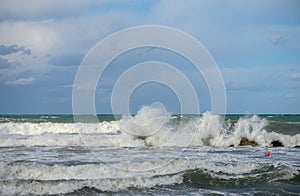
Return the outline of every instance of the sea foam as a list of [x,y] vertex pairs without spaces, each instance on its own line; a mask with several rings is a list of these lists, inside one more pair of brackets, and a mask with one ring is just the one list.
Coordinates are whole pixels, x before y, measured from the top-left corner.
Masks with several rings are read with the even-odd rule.
[[116,121],[93,123],[53,123],[49,122],[37,123],[18,123],[14,122],[0,123],[0,147],[19,146],[91,146],[114,147],[143,147],[152,146],[156,147],[173,146],[181,147],[196,146],[226,147],[239,145],[242,138],[254,142],[259,146],[265,147],[270,146],[273,141],[278,141],[286,147],[291,147],[300,145],[300,134],[294,135],[287,135],[265,130],[265,128],[268,124],[268,121],[255,115],[240,118],[237,122],[224,121],[223,115],[215,115],[207,112],[198,117],[195,117],[183,120],[178,117],[173,117],[165,111],[158,108],[148,107],[144,107],[134,116],[124,115],[120,121]]

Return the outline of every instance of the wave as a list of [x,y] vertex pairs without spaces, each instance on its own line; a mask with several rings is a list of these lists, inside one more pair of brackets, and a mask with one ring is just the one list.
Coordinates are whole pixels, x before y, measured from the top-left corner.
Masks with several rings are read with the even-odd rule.
[[116,192],[128,189],[129,188],[151,188],[157,186],[161,186],[166,185],[175,184],[182,181],[182,176],[178,175],[172,176],[164,176],[152,178],[144,178],[144,177],[124,179],[112,179],[90,180],[72,180],[64,181],[66,180],[54,181],[35,181],[31,180],[25,181],[18,181],[17,183],[14,181],[0,182],[0,193],[4,195],[20,195],[36,194],[40,195],[49,194],[65,194],[74,192],[85,188],[94,189],[101,192]]
[[[94,188],[100,191],[110,191],[114,192],[131,188],[149,188],[157,186],[173,185],[178,184],[210,184],[211,182],[218,183],[233,183],[239,180],[240,182],[245,181],[248,183],[260,181],[264,183],[276,180],[290,180],[299,177],[299,171],[294,167],[287,164],[279,163],[264,163],[246,162],[226,164],[221,166],[216,163],[209,162],[202,160],[174,160],[169,164],[154,170],[142,171],[144,164],[150,163],[119,163],[116,165],[99,163],[79,165],[65,165],[61,164],[47,165],[31,162],[1,163],[0,168],[1,179],[0,182],[0,193],[4,195],[25,194],[61,194],[68,193],[81,189],[85,187]],[[135,164],[136,167],[142,170],[138,172],[130,172],[121,169],[117,169],[118,164],[128,164]],[[161,162],[157,161],[151,164],[161,165]]]
[[28,123],[30,122],[22,123],[17,123],[13,122],[5,123],[0,123],[0,134],[9,134],[30,135],[35,135],[48,133],[57,134],[77,134],[80,132],[88,133],[92,134],[115,133],[119,132],[119,123],[116,121],[112,121],[108,122],[104,121],[105,122],[97,123],[53,123],[49,122],[37,123]]
[[124,115],[120,121],[114,121],[94,123],[53,123],[49,122],[41,123],[18,123],[14,122],[4,123],[0,123],[0,147],[27,146],[89,146],[120,147],[153,146],[157,147],[172,146],[184,147],[193,146],[208,146],[219,147],[240,146],[242,138],[248,141],[253,145],[264,147],[270,147],[276,142],[285,147],[292,147],[300,145],[300,134],[289,135],[272,131],[266,129],[269,123],[267,119],[261,118],[255,115],[251,116],[241,117],[235,123],[228,120],[224,121],[223,116],[218,115],[214,115],[208,112],[201,115],[188,118],[172,116],[158,108],[143,107],[135,116]]

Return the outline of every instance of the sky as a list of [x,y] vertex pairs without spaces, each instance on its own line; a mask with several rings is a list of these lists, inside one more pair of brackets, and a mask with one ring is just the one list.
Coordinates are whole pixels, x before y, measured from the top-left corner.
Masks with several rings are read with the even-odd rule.
[[[300,113],[300,2],[296,0],[263,0],[243,1],[233,0],[223,1],[159,0],[155,1],[145,0],[126,0],[122,1],[116,0],[89,1],[81,0],[48,1],[28,0],[0,0],[0,114],[72,114],[72,97],[73,85],[78,68],[86,54],[100,41],[111,34],[126,28],[142,25],[163,25],[178,29],[189,34],[202,43],[214,59],[222,75],[225,84],[227,107],[227,113],[255,114],[266,113]],[[121,55],[111,63],[98,83],[95,95],[95,103],[98,113],[111,113],[111,103],[112,87],[123,72],[135,64],[145,61],[153,60],[165,62],[174,66],[189,78],[195,89],[199,100],[201,112],[209,111],[211,107],[211,99],[207,85],[201,74],[195,74],[190,62],[178,55],[162,49],[140,48]],[[131,112],[135,114],[142,105],[148,105],[156,101],[163,103],[169,112],[176,113],[180,112],[180,101],[172,89],[157,83],[147,83],[134,91],[130,98],[129,107]],[[166,73],[165,77],[174,77]]]

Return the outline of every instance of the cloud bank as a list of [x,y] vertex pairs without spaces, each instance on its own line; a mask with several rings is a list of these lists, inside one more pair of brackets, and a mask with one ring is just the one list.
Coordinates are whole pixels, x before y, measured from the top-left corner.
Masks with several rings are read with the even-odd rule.
[[30,49],[24,46],[20,45],[12,44],[14,45],[0,45],[0,55],[7,55],[19,52],[23,55],[31,55],[31,53],[32,53]]
[[[203,43],[215,59],[223,74],[228,93],[228,101],[232,100],[232,104],[228,108],[229,112],[243,113],[247,111],[260,112],[300,112],[299,78],[300,46],[300,5],[298,0],[274,0],[241,2],[237,0],[219,1],[190,0],[184,1],[150,1],[146,0],[136,1],[102,1],[68,0],[64,1],[2,0],[0,4],[0,90],[4,94],[0,108],[0,112],[34,112],[35,108],[30,111],[26,111],[21,107],[11,111],[1,111],[2,105],[14,104],[11,97],[18,94],[20,104],[24,99],[24,105],[29,104],[34,99],[39,111],[51,111],[55,110],[66,113],[72,113],[71,101],[72,87],[77,67],[86,53],[96,44],[105,37],[119,30],[139,25],[165,25],[180,29],[190,34]],[[187,69],[187,77],[193,78],[193,71],[186,66],[179,58],[174,58],[160,53],[150,56],[168,62],[182,62],[177,68]],[[128,59],[124,60],[128,62],[122,62],[113,70],[107,73],[107,85],[112,86],[115,73],[119,73],[121,65],[136,61]],[[269,97],[273,97],[276,101],[271,108],[268,104]],[[98,105],[105,105],[105,112],[110,112],[109,108],[99,99]],[[151,55],[145,53],[132,58],[138,59],[144,55]],[[57,99],[70,101],[61,103]],[[23,89],[18,89],[21,84]],[[199,85],[198,90],[203,86]]]

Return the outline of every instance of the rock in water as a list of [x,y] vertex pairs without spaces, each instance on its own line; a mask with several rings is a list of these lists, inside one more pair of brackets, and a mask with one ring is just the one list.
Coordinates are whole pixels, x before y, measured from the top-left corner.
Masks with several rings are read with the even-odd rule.
[[293,147],[295,148],[300,148],[300,145],[296,145],[296,146]]
[[277,141],[272,141],[271,143],[272,147],[284,147],[284,144],[283,146],[282,142],[275,140]]
[[253,141],[249,141],[248,139],[244,138],[242,138],[240,142],[239,146],[257,146],[257,143]]

